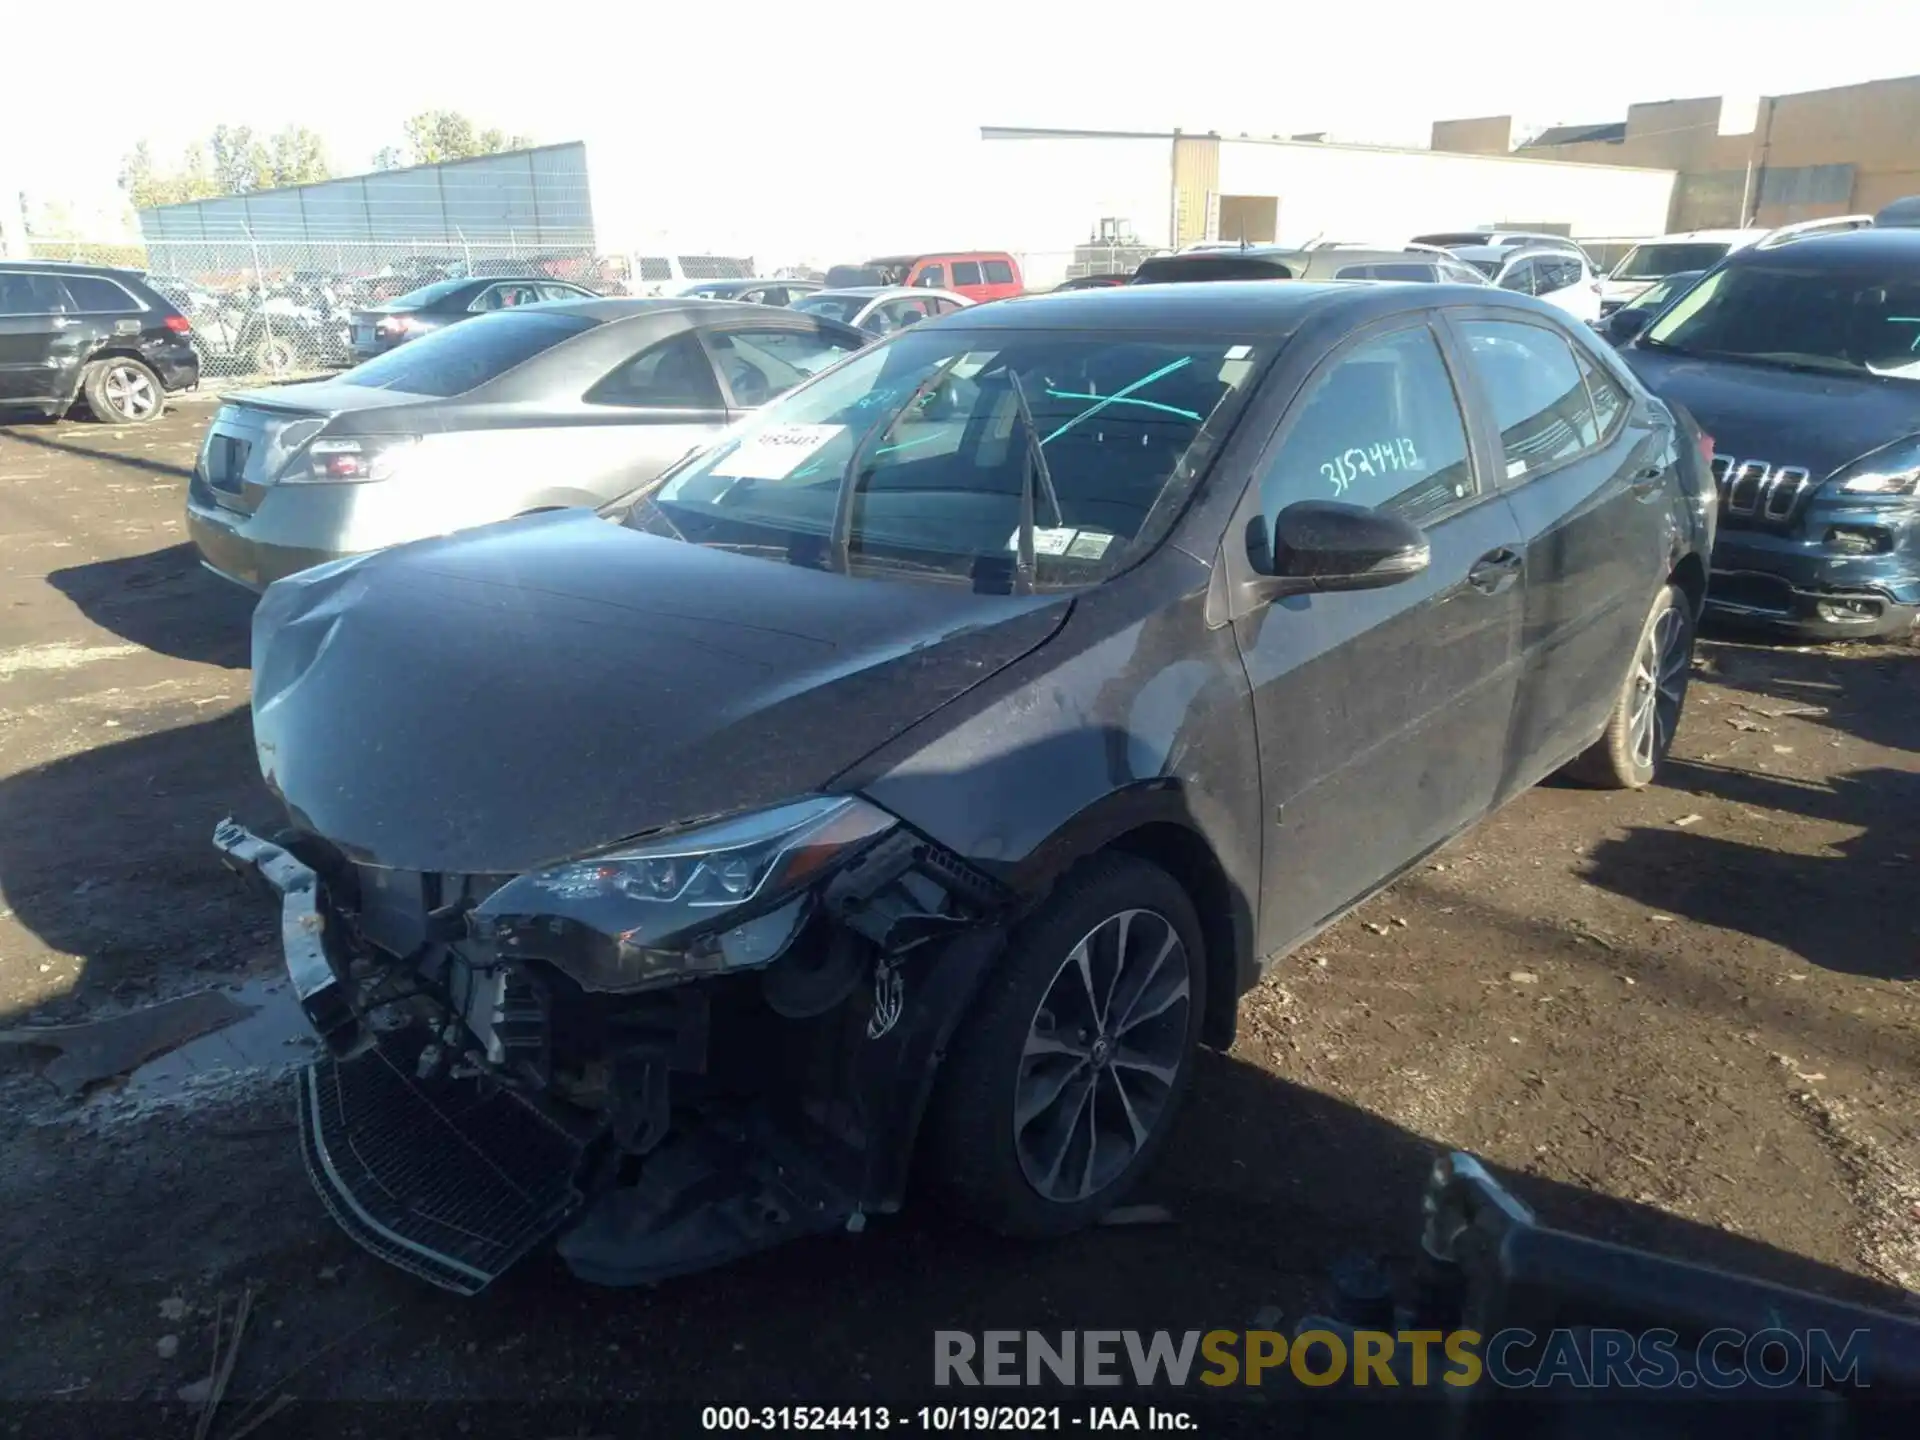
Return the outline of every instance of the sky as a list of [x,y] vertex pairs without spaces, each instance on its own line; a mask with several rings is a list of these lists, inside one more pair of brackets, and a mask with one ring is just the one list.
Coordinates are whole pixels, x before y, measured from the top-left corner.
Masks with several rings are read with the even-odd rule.
[[1622,118],[1629,102],[1711,94],[1772,94],[1851,83],[1920,68],[1920,5],[1910,0],[1615,0],[1557,6],[1436,6],[1432,0],[1377,0],[1363,7],[1252,4],[1093,6],[1082,0],[978,0],[938,7],[837,0],[782,6],[740,0],[724,10],[665,4],[468,8],[343,0],[297,7],[261,0],[185,10],[133,45],[124,82],[78,74],[93,64],[74,52],[71,17],[31,0],[0,0],[0,195],[18,192],[81,217],[117,215],[120,157],[140,138],[165,158],[224,122],[264,132],[301,122],[323,135],[335,173],[358,172],[422,108],[451,108],[542,142],[586,139],[597,194],[613,183],[637,200],[622,226],[730,236],[756,223],[889,243],[993,244],[990,238],[904,234],[957,224],[954,197],[994,182],[991,148],[977,138],[980,125],[1204,130],[1265,135],[1326,130],[1334,139],[1424,145],[1432,119],[1507,113],[1530,125]]

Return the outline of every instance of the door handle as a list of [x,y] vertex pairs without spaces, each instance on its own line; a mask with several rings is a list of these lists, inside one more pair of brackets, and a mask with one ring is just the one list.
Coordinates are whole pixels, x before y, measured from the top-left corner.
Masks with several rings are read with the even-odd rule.
[[1501,547],[1482,556],[1470,569],[1466,581],[1476,590],[1489,595],[1499,594],[1511,586],[1520,576],[1524,562],[1521,554],[1509,548]]
[[1645,499],[1650,498],[1660,490],[1666,472],[1663,466],[1649,466],[1636,473],[1630,483],[1630,490],[1636,498]]
[[54,315],[51,320],[52,329],[65,329],[80,323],[78,318],[62,315]]

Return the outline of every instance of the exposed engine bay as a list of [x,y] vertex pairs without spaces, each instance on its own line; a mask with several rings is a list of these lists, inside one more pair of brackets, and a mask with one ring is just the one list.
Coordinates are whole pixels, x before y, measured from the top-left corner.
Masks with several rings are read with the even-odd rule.
[[866,1215],[898,1208],[913,1139],[942,1047],[1001,941],[1010,898],[999,886],[857,797],[821,797],[649,838],[607,854],[520,876],[405,872],[351,861],[326,842],[295,831],[263,840],[228,820],[214,837],[226,863],[280,898],[288,966],[304,1010],[329,1052],[301,1076],[301,1143],[313,1182],[336,1220],[366,1248],[442,1287],[473,1294],[557,1231],[559,1253],[582,1279],[610,1285],[650,1284],[812,1232],[862,1229]]

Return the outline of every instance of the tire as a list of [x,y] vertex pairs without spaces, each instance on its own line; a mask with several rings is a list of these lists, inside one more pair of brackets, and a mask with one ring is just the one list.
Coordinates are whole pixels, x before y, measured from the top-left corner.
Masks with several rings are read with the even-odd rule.
[[1638,789],[1650,783],[1669,749],[1682,714],[1691,667],[1696,625],[1689,600],[1678,586],[1667,584],[1657,596],[1640,633],[1629,667],[1601,738],[1566,767],[1568,777],[1597,788]]
[[[1107,852],[1072,870],[1042,907],[1019,926],[972,1012],[965,1017],[941,1073],[929,1118],[928,1175],[967,1217],[1001,1234],[1033,1237],[1065,1234],[1086,1226],[1123,1199],[1164,1146],[1191,1075],[1205,1005],[1206,959],[1200,927],[1188,894],[1166,871],[1133,856]],[[1121,1024],[1129,1009],[1143,1012]],[[1031,1110],[1024,1124],[1016,1107]]]
[[165,391],[157,375],[141,361],[123,356],[111,356],[88,364],[84,373],[81,393],[89,411],[98,422],[113,424],[145,424],[159,418],[165,407]]
[[298,362],[297,352],[289,341],[275,336],[259,340],[251,352],[254,367],[257,373],[277,377],[292,373]]

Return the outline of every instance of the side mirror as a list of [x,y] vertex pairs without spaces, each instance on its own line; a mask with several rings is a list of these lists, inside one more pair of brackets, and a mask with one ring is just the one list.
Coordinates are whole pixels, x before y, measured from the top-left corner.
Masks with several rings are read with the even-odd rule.
[[1607,321],[1607,333],[1610,340],[1617,344],[1625,343],[1637,337],[1649,326],[1656,312],[1649,307],[1617,310]]
[[1430,546],[1422,531],[1400,516],[1366,507],[1331,501],[1299,501],[1282,509],[1273,521],[1270,542],[1267,537],[1265,516],[1256,516],[1248,531],[1249,559],[1260,578],[1252,585],[1258,598],[1270,599],[1283,594],[1382,588],[1424,573],[1430,562]]

